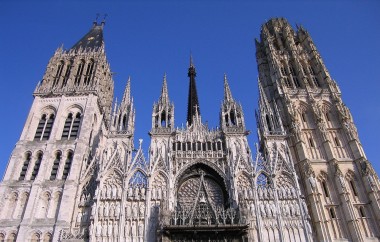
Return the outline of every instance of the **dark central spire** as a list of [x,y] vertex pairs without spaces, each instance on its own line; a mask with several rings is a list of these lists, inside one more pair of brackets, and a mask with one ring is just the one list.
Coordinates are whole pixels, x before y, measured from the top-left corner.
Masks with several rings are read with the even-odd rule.
[[196,74],[195,68],[193,64],[193,60],[191,55],[190,57],[190,66],[188,72],[188,77],[190,78],[189,89],[188,102],[187,121],[190,126],[193,122],[193,117],[197,112],[199,116],[200,114],[199,103],[197,93],[196,84],[195,80]]

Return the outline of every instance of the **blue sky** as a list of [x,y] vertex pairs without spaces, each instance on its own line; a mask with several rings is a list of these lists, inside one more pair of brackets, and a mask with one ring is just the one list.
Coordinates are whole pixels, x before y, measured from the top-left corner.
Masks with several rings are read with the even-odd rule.
[[188,83],[187,72],[190,52],[192,52],[197,72],[197,83],[202,119],[214,127],[218,126],[220,105],[223,95],[223,74],[227,73],[233,96],[242,103],[248,129],[252,130],[249,140],[252,149],[257,138],[254,113],[257,103],[257,72],[254,39],[259,37],[261,24],[272,17],[285,17],[292,25],[301,24],[309,31],[332,77],[336,80],[342,91],[344,101],[352,112],[365,152],[377,171],[380,172],[380,157],[378,140],[380,136],[380,96],[378,92],[380,85],[380,76],[378,71],[380,67],[380,1],[193,1],[80,1],[0,1],[0,23],[2,31],[0,41],[0,91],[0,101],[2,116],[0,123],[2,130],[0,137],[0,175],[4,172],[11,152],[20,135],[33,99],[32,93],[38,81],[42,79],[47,64],[56,49],[62,44],[68,49],[88,31],[97,13],[108,13],[104,30],[107,56],[115,76],[115,97],[121,98],[128,75],[132,80],[132,93],[136,106],[136,122],[135,145],[140,137],[144,139],[143,148],[148,151],[152,105],[159,97],[163,76],[166,71],[170,98],[175,103],[175,125],[180,126],[186,119]]

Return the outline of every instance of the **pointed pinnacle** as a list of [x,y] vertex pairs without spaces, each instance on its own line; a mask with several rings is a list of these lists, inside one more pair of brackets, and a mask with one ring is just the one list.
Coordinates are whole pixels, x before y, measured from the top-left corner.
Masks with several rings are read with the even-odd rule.
[[168,93],[167,82],[166,78],[167,76],[165,72],[163,79],[162,89],[160,98],[160,102],[163,103],[168,103],[169,101]]
[[124,93],[122,102],[124,103],[126,102],[130,102],[131,98],[130,88],[131,84],[131,79],[129,75],[126,87]]
[[224,99],[225,101],[229,101],[233,100],[233,99],[230,88],[228,83],[227,76],[228,75],[224,74]]

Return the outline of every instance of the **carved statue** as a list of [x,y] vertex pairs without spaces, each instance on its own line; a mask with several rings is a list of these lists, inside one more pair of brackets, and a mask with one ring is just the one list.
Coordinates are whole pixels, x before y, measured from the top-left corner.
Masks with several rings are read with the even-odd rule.
[[[103,203],[100,203],[98,210],[99,218],[103,217],[103,211],[104,207],[103,209]],[[94,207],[95,209],[95,206]]]
[[315,191],[316,189],[316,182],[315,178],[311,175],[312,176],[309,176],[308,180],[310,184],[312,191]]
[[112,186],[112,197],[113,199],[117,198],[117,190],[116,186]]
[[114,224],[113,228],[114,226],[114,231],[113,231],[115,236],[118,236],[119,232],[119,230],[117,222],[115,220]]
[[134,204],[132,210],[132,215],[134,218],[138,216],[137,206],[138,205]]
[[140,200],[139,192],[139,188],[137,187],[135,187],[134,192],[134,199],[136,200]]
[[104,216],[107,217],[109,216],[109,205],[107,201],[104,206]]
[[131,207],[132,206],[128,205],[126,207],[126,214],[127,218],[130,218],[131,216]]
[[255,210],[255,206],[253,202],[251,203],[250,204],[250,208],[251,216],[254,217],[256,215]]
[[145,187],[142,187],[141,190],[141,199],[144,200],[145,200],[145,191],[146,191]]
[[115,209],[115,214],[116,218],[118,218],[120,214],[120,205],[118,202]]
[[262,217],[266,217],[266,215],[265,208],[263,203],[260,204],[260,209],[261,215]]
[[133,191],[132,187],[129,187],[128,192],[128,198],[132,198],[133,196]]
[[110,238],[111,237],[113,233],[113,229],[112,222],[109,222],[108,227],[107,234]]
[[96,235],[97,237],[101,236],[102,231],[102,227],[101,223],[98,223],[96,227]]
[[146,205],[142,204],[140,206],[140,212],[139,210],[140,216],[144,216],[145,212],[145,206]]

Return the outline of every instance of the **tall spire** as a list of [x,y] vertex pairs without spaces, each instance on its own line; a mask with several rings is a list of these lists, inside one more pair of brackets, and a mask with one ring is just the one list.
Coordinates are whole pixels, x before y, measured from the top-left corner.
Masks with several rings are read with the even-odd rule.
[[79,50],[94,50],[99,49],[102,45],[103,47],[103,28],[105,23],[104,20],[99,24],[96,19],[93,23],[93,25],[89,32],[80,39],[77,43],[73,45],[71,49],[78,51]]
[[232,101],[233,99],[230,88],[228,83],[227,76],[228,75],[224,74],[224,101]]
[[195,67],[194,67],[192,55],[190,55],[190,66],[188,70],[188,76],[190,80],[189,87],[188,103],[187,120],[188,124],[191,125],[193,121],[193,117],[197,110],[198,115],[200,115],[199,103],[197,94],[196,85],[195,79],[196,75]]
[[129,103],[131,99],[131,79],[132,78],[128,77],[127,85],[126,86],[123,97],[122,103]]
[[167,78],[167,76],[165,72],[163,79],[162,89],[161,94],[159,101],[160,102],[164,104],[169,102],[168,92],[167,83],[166,76]]

